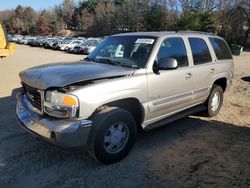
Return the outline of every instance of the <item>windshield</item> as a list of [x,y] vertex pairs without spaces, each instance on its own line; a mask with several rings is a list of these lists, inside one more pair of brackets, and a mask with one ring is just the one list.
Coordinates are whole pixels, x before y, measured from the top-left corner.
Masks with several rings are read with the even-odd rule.
[[129,67],[134,68],[144,68],[152,49],[154,44],[156,40],[157,39],[153,37],[141,36],[111,36],[113,37],[109,37],[102,42],[88,57],[89,60],[91,60],[102,63],[107,63],[116,65]]

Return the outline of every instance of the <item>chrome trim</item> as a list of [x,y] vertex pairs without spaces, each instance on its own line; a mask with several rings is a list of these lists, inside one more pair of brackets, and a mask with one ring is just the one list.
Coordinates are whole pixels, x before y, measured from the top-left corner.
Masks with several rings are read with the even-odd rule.
[[32,105],[29,101],[28,97],[27,97],[25,94],[23,99],[24,101],[27,105],[30,110],[34,112],[39,114],[40,115],[44,114],[43,113]]
[[210,92],[210,88],[208,87],[204,88],[202,88],[194,90],[193,93],[193,100],[200,99],[198,98],[208,97],[208,96]]
[[159,116],[155,118],[149,119],[143,122],[142,124],[142,128],[144,129],[151,124],[161,120],[165,118],[169,117],[175,114],[190,108],[200,104],[202,104],[202,102],[200,102],[190,105],[187,107],[173,111],[163,115]]
[[[77,116],[77,112],[79,108],[78,106],[66,106],[58,105],[54,105],[46,101],[44,101],[44,112],[45,112],[50,115],[54,117],[59,117],[64,118],[62,117],[75,118]],[[62,111],[66,111],[67,113],[67,115],[65,116],[57,116],[51,113],[46,110],[46,107],[52,110]]]
[[173,96],[163,98],[158,100],[154,102],[153,101],[153,106],[162,105],[162,104],[178,100],[179,99],[181,99],[189,96],[192,95],[192,92],[187,92],[185,93]]
[[[47,116],[42,116],[30,110],[27,104],[24,100],[26,96],[19,92],[16,96],[17,101],[16,108],[16,115],[20,122],[20,126],[35,136],[39,136],[51,143],[57,145],[61,147],[70,148],[74,148],[78,147],[81,148],[87,144],[88,139],[92,124],[92,120],[82,120],[78,119],[74,120],[67,120],[51,118]],[[57,136],[55,137],[51,135]]]
[[41,99],[41,112],[43,115],[44,111],[44,104],[45,98],[44,100],[45,96],[44,98],[45,91],[41,90],[36,90],[40,93]]
[[179,94],[172,96],[170,96],[163,98],[155,100],[151,103],[149,104],[149,108],[150,108],[149,112],[153,113],[154,112],[175,106],[194,100],[204,97],[208,96],[209,92],[210,89],[206,87],[207,88],[203,88],[197,89],[192,91]]
[[193,94],[202,93],[204,93],[209,92],[210,88],[208,87],[203,88],[197,89],[193,91]]
[[[23,82],[21,82],[23,89],[23,90],[27,91],[25,92],[24,93],[27,98],[27,100],[26,100],[30,110],[32,110],[32,111],[41,115],[43,114],[43,105],[44,91],[40,90],[36,88],[34,88],[31,86]],[[40,95],[40,101],[41,99],[40,103],[41,102],[40,104],[41,110],[35,107],[33,103],[38,101],[35,101],[34,97],[31,93],[30,95],[29,89],[35,90],[37,93],[37,95]],[[29,88],[28,90],[26,89]]]
[[80,122],[80,126],[84,126],[84,127],[88,126],[92,126],[92,121],[88,120],[83,120]]

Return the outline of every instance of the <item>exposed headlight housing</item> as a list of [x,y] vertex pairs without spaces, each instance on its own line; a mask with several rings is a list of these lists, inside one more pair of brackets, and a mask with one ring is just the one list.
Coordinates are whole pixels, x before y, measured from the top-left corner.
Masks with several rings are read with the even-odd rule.
[[79,108],[79,102],[77,97],[73,95],[69,94],[62,93],[55,90],[56,91],[47,91],[45,95],[44,110],[46,113],[52,116],[62,118],[62,117],[73,118],[77,117],[77,113]]

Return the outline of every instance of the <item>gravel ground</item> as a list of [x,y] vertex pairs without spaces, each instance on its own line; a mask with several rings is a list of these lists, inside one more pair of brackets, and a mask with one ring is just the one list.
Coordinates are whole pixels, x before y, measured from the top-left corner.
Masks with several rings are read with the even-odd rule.
[[0,183],[0,187],[90,187],[94,188],[105,187],[217,187],[250,187],[250,87],[250,53],[245,53],[241,56],[235,57],[235,75],[233,85],[230,91],[225,94],[224,105],[219,115],[214,118],[207,118],[195,116],[190,116],[155,130],[140,134],[134,147],[128,156],[123,160],[115,164],[106,166],[99,165],[83,151],[81,153],[62,151],[53,146],[35,138],[20,128],[15,116],[15,94],[20,86],[18,72],[32,66],[51,62],[70,61],[79,60],[82,56],[47,50],[18,45],[15,56],[0,59]]

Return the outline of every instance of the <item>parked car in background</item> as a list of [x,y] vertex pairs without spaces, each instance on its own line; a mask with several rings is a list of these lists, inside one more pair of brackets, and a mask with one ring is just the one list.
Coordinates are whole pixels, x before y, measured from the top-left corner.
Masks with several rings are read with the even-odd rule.
[[51,48],[51,49],[55,50],[59,50],[61,48],[59,46],[63,40],[61,37],[57,37],[56,39],[55,37],[55,40]]
[[83,46],[85,42],[83,42],[83,43],[75,46],[67,51],[68,53],[79,54],[80,54],[80,48],[82,44]]
[[31,41],[32,37],[28,36],[22,36],[18,38],[16,42],[19,44],[23,44],[27,45],[30,39]]
[[82,54],[87,54],[87,55],[91,53],[101,41],[101,39],[99,38],[90,38],[83,44],[85,45],[80,46],[80,50],[79,53]]
[[21,44],[29,45],[33,47],[43,47],[49,49],[66,51],[70,53],[81,54],[88,54],[99,44],[102,39],[100,38],[89,38],[79,37],[75,38],[71,37],[63,37],[55,36],[51,37],[45,36],[33,36],[13,35],[9,35],[10,40],[16,43]]
[[73,53],[77,54],[77,50],[76,52],[77,47],[84,45],[86,42],[85,40],[81,40],[81,42],[76,43],[70,46],[68,50],[66,51],[69,53]]
[[77,40],[86,41],[86,38],[84,37],[78,37],[76,38]]
[[77,45],[81,44],[83,41],[79,40],[68,40],[68,41],[60,45],[60,50],[65,51],[70,50],[68,49],[72,48]]
[[81,54],[83,54],[83,49],[86,45],[87,39],[86,41],[80,44],[75,46],[74,49],[72,49],[70,53]]
[[44,44],[44,48],[52,49],[54,44],[58,43],[57,42],[57,39],[51,38],[49,39],[47,39]]

